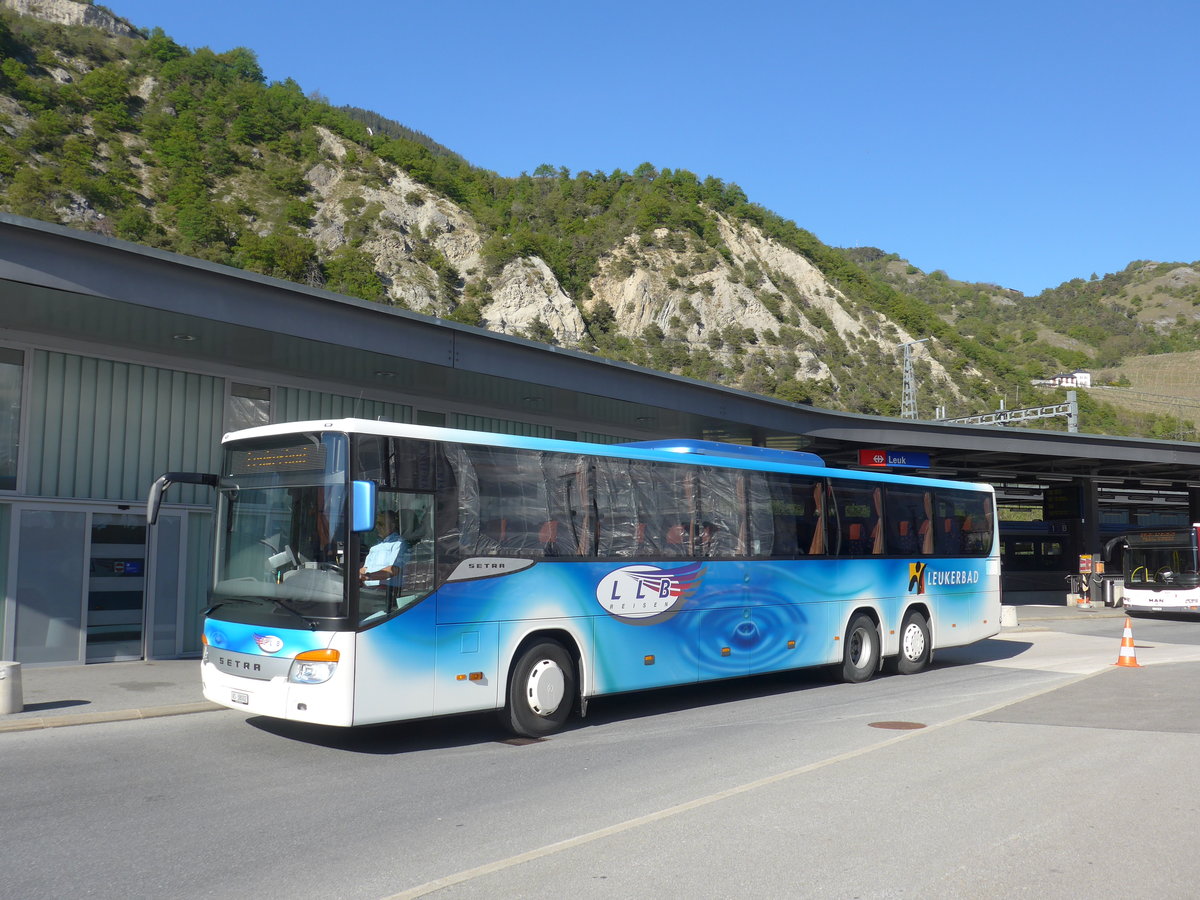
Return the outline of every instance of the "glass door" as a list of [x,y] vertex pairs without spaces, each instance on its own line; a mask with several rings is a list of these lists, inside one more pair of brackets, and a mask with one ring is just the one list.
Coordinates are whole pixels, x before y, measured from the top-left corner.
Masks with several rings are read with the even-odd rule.
[[15,624],[14,659],[26,664],[62,664],[79,662],[81,655],[81,597],[84,587],[84,550],[86,542],[86,512],[57,508],[18,508],[16,525],[17,545],[14,588],[15,606],[13,617]]
[[53,665],[177,657],[183,648],[186,540],[185,514],[164,510],[152,535],[148,533],[143,514],[106,507],[60,504],[37,506],[14,503],[7,613],[13,623],[8,646],[0,646],[0,658],[12,657],[24,663]]
[[86,662],[142,659],[143,654],[143,637],[145,617],[146,551],[146,525],[143,515],[96,513],[91,515],[89,572],[87,592],[86,627]]
[[146,638],[144,647],[146,659],[178,657],[183,649],[182,624],[185,618],[183,614],[184,582],[183,549],[185,537],[183,514],[161,511],[156,525],[149,531],[148,558],[151,562],[145,583],[146,601]]

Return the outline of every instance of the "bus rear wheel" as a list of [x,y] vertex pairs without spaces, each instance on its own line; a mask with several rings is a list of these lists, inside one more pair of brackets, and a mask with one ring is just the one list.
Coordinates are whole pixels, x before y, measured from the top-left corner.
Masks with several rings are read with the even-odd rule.
[[914,674],[924,669],[929,663],[931,652],[931,638],[927,620],[923,614],[916,610],[911,610],[905,615],[900,634],[899,653],[891,662],[890,668],[899,674],[905,675]]
[[554,641],[543,641],[531,646],[519,656],[510,673],[506,704],[502,712],[502,721],[506,728],[516,735],[526,737],[539,737],[559,731],[571,714],[576,688],[575,665],[569,652],[560,644]]
[[844,681],[854,683],[864,682],[872,677],[878,669],[881,649],[878,631],[872,619],[864,613],[860,612],[851,617],[844,639],[844,653],[841,674]]

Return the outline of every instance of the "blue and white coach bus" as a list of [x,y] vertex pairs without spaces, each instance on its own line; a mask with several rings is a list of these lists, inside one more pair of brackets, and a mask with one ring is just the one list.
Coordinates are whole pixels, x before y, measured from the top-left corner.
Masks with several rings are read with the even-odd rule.
[[815,454],[685,440],[607,446],[348,419],[258,427],[226,435],[221,474],[167,473],[151,489],[147,512],[153,522],[164,488],[176,481],[212,484],[217,490],[215,573],[203,630],[203,695],[219,704],[261,715],[328,725],[349,726],[496,709],[509,729],[525,737],[552,733],[595,696],[812,666],[837,665],[846,681],[866,681],[883,666],[905,674],[926,667],[935,648],[974,642],[999,632],[999,556],[991,487],[879,473],[828,470]]

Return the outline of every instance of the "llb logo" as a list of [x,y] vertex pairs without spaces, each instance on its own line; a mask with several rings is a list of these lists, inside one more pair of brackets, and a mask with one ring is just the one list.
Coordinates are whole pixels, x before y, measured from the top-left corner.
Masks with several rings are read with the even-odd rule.
[[253,637],[255,642],[262,651],[267,654],[273,654],[278,652],[284,647],[284,642],[280,637],[273,635],[254,634]]
[[642,624],[650,624],[670,618],[677,612],[684,602],[699,586],[704,566],[698,562],[687,565],[667,569],[648,565],[627,566],[611,572],[597,584],[596,599],[606,611],[617,618]]
[[908,592],[913,593],[921,594],[925,593],[925,575],[927,563],[909,563],[909,569],[910,577],[908,585]]

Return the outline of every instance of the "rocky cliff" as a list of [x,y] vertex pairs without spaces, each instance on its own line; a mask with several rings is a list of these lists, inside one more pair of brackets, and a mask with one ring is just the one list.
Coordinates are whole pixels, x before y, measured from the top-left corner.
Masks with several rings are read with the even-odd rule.
[[[482,326],[511,335],[535,337],[568,348],[585,342],[586,318],[605,304],[613,311],[616,333],[643,340],[650,354],[654,344],[673,343],[680,355],[708,354],[722,366],[745,370],[747,357],[794,380],[835,382],[869,355],[894,356],[898,344],[917,338],[879,313],[851,302],[807,258],[767,237],[755,227],[717,215],[721,242],[729,251],[721,254],[688,235],[660,227],[649,236],[630,235],[601,260],[599,273],[590,280],[586,298],[570,298],[545,262],[535,256],[509,262],[498,272],[488,272],[480,254],[487,235],[468,212],[389,165],[373,161],[384,173],[369,185],[349,170],[348,159],[359,165],[361,149],[322,127],[319,138],[327,159],[306,173],[318,202],[310,234],[327,255],[353,242],[371,257],[384,280],[388,302],[432,315],[449,316],[466,296],[477,296]],[[427,260],[430,246],[459,274],[460,286],[450,291]],[[928,375],[953,392],[952,381],[942,363],[930,358]]]
[[126,21],[116,16],[106,8],[75,0],[0,0],[1,5],[21,14],[30,15],[49,22],[64,25],[84,25],[98,28],[109,34],[125,37],[138,37],[136,29]]

